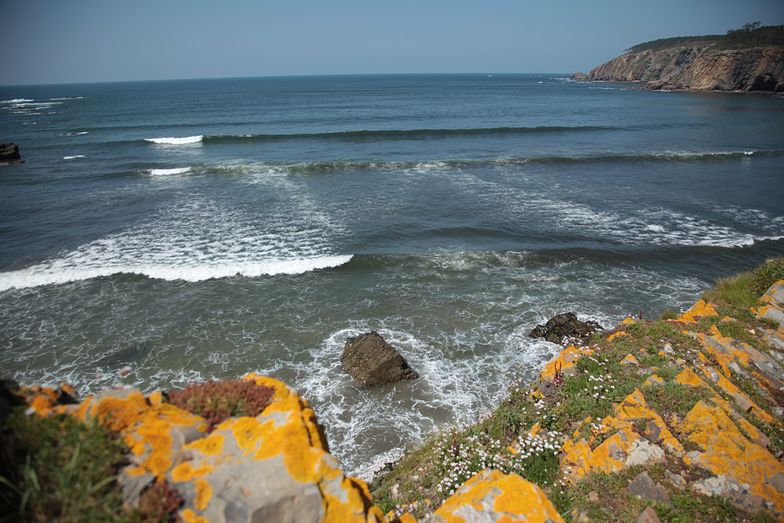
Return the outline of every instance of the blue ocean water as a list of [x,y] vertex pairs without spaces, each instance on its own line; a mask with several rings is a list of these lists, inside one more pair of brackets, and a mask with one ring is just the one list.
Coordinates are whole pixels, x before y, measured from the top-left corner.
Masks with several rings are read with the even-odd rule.
[[[767,257],[784,255],[784,99],[769,96],[652,92],[621,85],[573,82],[559,75],[495,75],[477,74],[261,78],[0,88],[0,142],[17,142],[27,163],[0,167],[0,351],[4,370],[24,382],[71,381],[84,392],[115,383],[167,388],[198,379],[234,377],[253,370],[285,379],[315,404],[337,456],[350,471],[367,477],[374,466],[441,425],[472,422],[495,402],[511,381],[529,379],[557,347],[525,337],[530,328],[556,313],[571,310],[609,326],[631,312],[650,316],[689,305],[715,278],[751,267]],[[357,389],[339,369],[338,357],[346,337],[374,328],[398,346],[422,379],[368,391]],[[127,378],[117,372],[126,365],[133,369]]]

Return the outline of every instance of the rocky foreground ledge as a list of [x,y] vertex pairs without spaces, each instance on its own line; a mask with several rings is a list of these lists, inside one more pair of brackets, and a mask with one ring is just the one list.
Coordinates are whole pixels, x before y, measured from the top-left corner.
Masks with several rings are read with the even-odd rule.
[[492,413],[469,428],[435,435],[375,479],[372,485],[344,475],[329,452],[326,439],[309,404],[281,382],[251,373],[240,380],[195,385],[179,392],[143,394],[137,389],[106,390],[79,400],[72,387],[4,387],[0,493],[0,512],[31,521],[164,521],[207,522],[238,521],[397,521],[401,522],[494,521],[784,521],[784,259],[777,259],[735,279],[723,281],[685,313],[654,321],[627,319],[615,329],[566,348],[546,364],[534,386],[512,386],[508,398]]

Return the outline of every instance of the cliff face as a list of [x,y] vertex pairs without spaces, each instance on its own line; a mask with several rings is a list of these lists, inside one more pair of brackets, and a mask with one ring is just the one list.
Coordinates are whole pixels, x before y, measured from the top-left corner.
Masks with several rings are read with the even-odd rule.
[[595,81],[640,82],[653,89],[681,89],[705,91],[751,91],[784,92],[784,47],[775,46],[734,49],[716,49],[710,43],[685,46],[677,46],[661,49],[629,52],[595,68],[588,73],[587,79]]

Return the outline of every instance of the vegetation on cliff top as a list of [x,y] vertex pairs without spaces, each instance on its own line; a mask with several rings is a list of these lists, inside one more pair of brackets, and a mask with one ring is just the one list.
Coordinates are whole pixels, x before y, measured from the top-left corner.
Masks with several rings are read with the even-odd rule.
[[[772,308],[784,315],[784,281],[759,298],[775,282],[784,280],[784,258],[777,258],[736,277],[721,280],[693,308],[676,318],[646,321],[629,318],[612,331],[593,335],[586,346],[568,347],[546,365],[534,386],[513,383],[508,395],[498,408],[467,428],[437,434],[378,476],[372,486],[375,505],[363,497],[359,500],[369,516],[380,508],[400,516],[407,512],[421,517],[431,513],[471,478],[487,469],[518,475],[540,486],[566,521],[635,521],[644,510],[654,510],[661,521],[774,521],[784,513],[784,463],[784,426],[780,420],[784,405],[780,389],[768,385],[773,339],[780,344],[784,338],[765,311]],[[91,403],[76,404],[75,392],[63,385],[60,391],[31,386],[22,395],[1,393],[17,403],[0,427],[0,521],[168,521],[188,502],[162,472],[155,483],[144,489],[137,509],[125,510],[117,478],[129,461],[129,434],[120,435],[125,407],[139,407],[144,433],[160,444],[162,435],[152,429],[167,416],[176,416],[180,427],[192,427],[192,416],[166,403],[160,391],[146,398],[138,391],[96,402],[98,417],[78,419],[67,412],[88,412]],[[171,397],[185,407],[217,419],[237,415],[255,416],[269,404],[274,380],[253,375],[246,379],[253,387],[230,381],[194,386]],[[298,440],[275,440],[277,445],[303,447],[318,428],[310,414],[301,418],[307,427]],[[214,455],[212,444],[233,431],[230,425],[192,444],[205,455]],[[198,478],[194,504],[208,506],[212,491]],[[263,433],[243,424],[238,434],[263,446],[267,440]],[[281,397],[303,412],[310,409],[280,383]],[[172,479],[193,470],[188,460],[172,470]],[[722,490],[730,479],[747,486],[740,491]],[[355,486],[353,492],[368,493],[363,485]]]
[[727,49],[768,46],[784,46],[784,26],[760,26],[759,21],[746,24],[741,28],[729,30],[725,35],[684,36],[659,39],[638,44],[628,48],[628,52],[652,51],[683,46],[711,46],[715,49]]
[[[634,521],[646,506],[653,506],[662,521],[774,521],[769,511],[740,508],[721,496],[706,496],[684,487],[706,479],[706,473],[677,459],[643,467],[635,465],[616,473],[590,472],[576,482],[565,481],[558,454],[551,451],[552,442],[584,438],[597,444],[611,435],[602,424],[633,391],[643,390],[647,408],[664,420],[683,420],[699,402],[735,400],[726,390],[692,386],[674,378],[703,358],[712,358],[699,341],[698,333],[718,329],[722,334],[763,347],[767,342],[758,337],[762,328],[771,326],[748,311],[768,287],[784,277],[784,258],[770,260],[753,271],[719,281],[716,289],[705,293],[719,312],[690,323],[659,320],[625,322],[614,332],[593,336],[587,350],[574,349],[579,358],[567,374],[557,365],[532,388],[513,386],[507,398],[496,409],[473,426],[436,435],[376,477],[371,486],[375,501],[385,510],[408,511],[421,518],[448,497],[459,482],[488,466],[516,473],[542,487],[566,521]],[[652,503],[633,494],[625,487],[643,471],[662,487],[670,501]],[[775,406],[757,382],[732,373],[732,381],[763,410],[769,413]],[[784,454],[784,432],[779,424],[750,420],[769,442],[768,449],[774,456]],[[641,435],[648,435],[649,427],[643,422],[634,429]],[[685,452],[697,450],[690,441],[685,441]],[[683,481],[683,486],[672,484],[673,476]]]

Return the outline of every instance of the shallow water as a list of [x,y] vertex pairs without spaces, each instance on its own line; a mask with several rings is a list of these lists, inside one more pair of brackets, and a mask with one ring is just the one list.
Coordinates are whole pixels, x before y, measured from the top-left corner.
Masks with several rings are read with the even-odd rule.
[[[610,326],[629,313],[653,316],[665,309],[687,307],[715,278],[748,268],[769,256],[784,255],[784,99],[761,96],[645,92],[610,84],[580,84],[552,75],[413,75],[275,78],[0,88],[0,141],[16,141],[27,163],[0,168],[0,352],[5,370],[24,382],[70,381],[84,391],[119,382],[150,388],[180,386],[197,379],[232,378],[253,370],[282,378],[314,403],[336,455],[350,472],[367,475],[372,467],[443,424],[471,422],[495,403],[510,381],[530,379],[558,347],[525,337],[533,325],[567,309]],[[340,370],[338,359],[345,338],[375,328],[400,349],[422,379],[367,391],[357,389]],[[116,375],[127,364],[134,370],[126,379]]]

